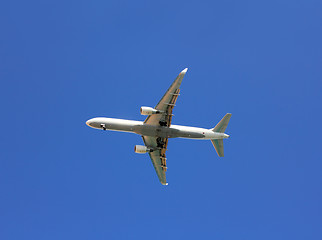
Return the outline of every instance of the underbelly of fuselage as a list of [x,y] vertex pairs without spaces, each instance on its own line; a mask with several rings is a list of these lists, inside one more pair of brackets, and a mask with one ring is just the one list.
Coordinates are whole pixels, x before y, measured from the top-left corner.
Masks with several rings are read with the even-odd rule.
[[204,138],[204,135],[200,133],[185,131],[180,130],[180,129],[169,127],[165,127],[149,125],[138,125],[140,126],[135,126],[133,132],[134,132],[141,135],[157,137],[168,138],[178,138],[176,137],[183,138]]

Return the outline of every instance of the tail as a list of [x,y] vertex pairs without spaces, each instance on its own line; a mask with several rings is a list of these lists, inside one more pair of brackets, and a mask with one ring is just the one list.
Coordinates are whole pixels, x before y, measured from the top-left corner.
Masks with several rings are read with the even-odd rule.
[[[213,132],[224,133],[224,132],[226,129],[228,124],[231,117],[231,113],[227,113],[217,125],[212,129],[211,129]],[[213,139],[211,141],[219,157],[224,157],[224,150],[223,143],[223,139]],[[226,138],[225,136],[224,138]]]

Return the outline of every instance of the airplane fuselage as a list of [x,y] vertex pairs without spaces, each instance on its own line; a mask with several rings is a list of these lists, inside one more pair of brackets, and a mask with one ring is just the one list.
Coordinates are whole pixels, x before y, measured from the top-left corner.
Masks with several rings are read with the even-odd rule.
[[100,117],[90,119],[86,123],[87,125],[93,128],[104,130],[108,130],[124,132],[130,132],[145,136],[159,137],[166,138],[184,138],[205,140],[216,139],[220,139],[227,138],[230,136],[224,133],[215,132],[211,130],[203,128],[184,126],[176,125],[172,125],[169,127],[150,125],[143,123],[145,122],[139,121],[110,118]]

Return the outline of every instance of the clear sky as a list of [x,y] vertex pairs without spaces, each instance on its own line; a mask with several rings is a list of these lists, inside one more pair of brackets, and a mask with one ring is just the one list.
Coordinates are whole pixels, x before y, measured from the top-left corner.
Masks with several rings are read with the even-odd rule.
[[[60,1],[29,1],[2,1],[0,8],[0,78],[1,82],[0,187],[0,240],[27,239],[38,240],[81,239],[243,239],[247,240],[322,239],[322,162],[321,151],[322,93],[322,2],[310,0],[236,1]],[[84,125],[89,118],[101,116],[139,120],[146,119],[139,113],[140,106],[155,106],[177,75],[185,66],[189,68],[181,86],[181,94],[174,110],[173,124],[212,128],[228,111],[233,115],[226,131],[232,137],[225,141],[225,157],[219,159],[210,141],[169,139],[167,186],[161,186],[148,155],[134,154],[134,145],[143,143],[141,137],[134,134],[98,131]]]

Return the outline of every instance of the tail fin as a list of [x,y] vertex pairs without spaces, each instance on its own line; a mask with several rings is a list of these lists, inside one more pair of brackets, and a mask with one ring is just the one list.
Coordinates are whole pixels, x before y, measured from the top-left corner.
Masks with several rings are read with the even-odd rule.
[[[210,129],[214,132],[224,133],[224,132],[226,129],[228,124],[231,117],[231,113],[227,113],[216,126],[212,129]],[[223,143],[223,139],[213,139],[211,141],[219,157],[224,157],[224,150]]]
[[215,132],[224,133],[225,129],[226,129],[232,114],[231,113],[227,113],[216,126],[212,129],[211,130]]

